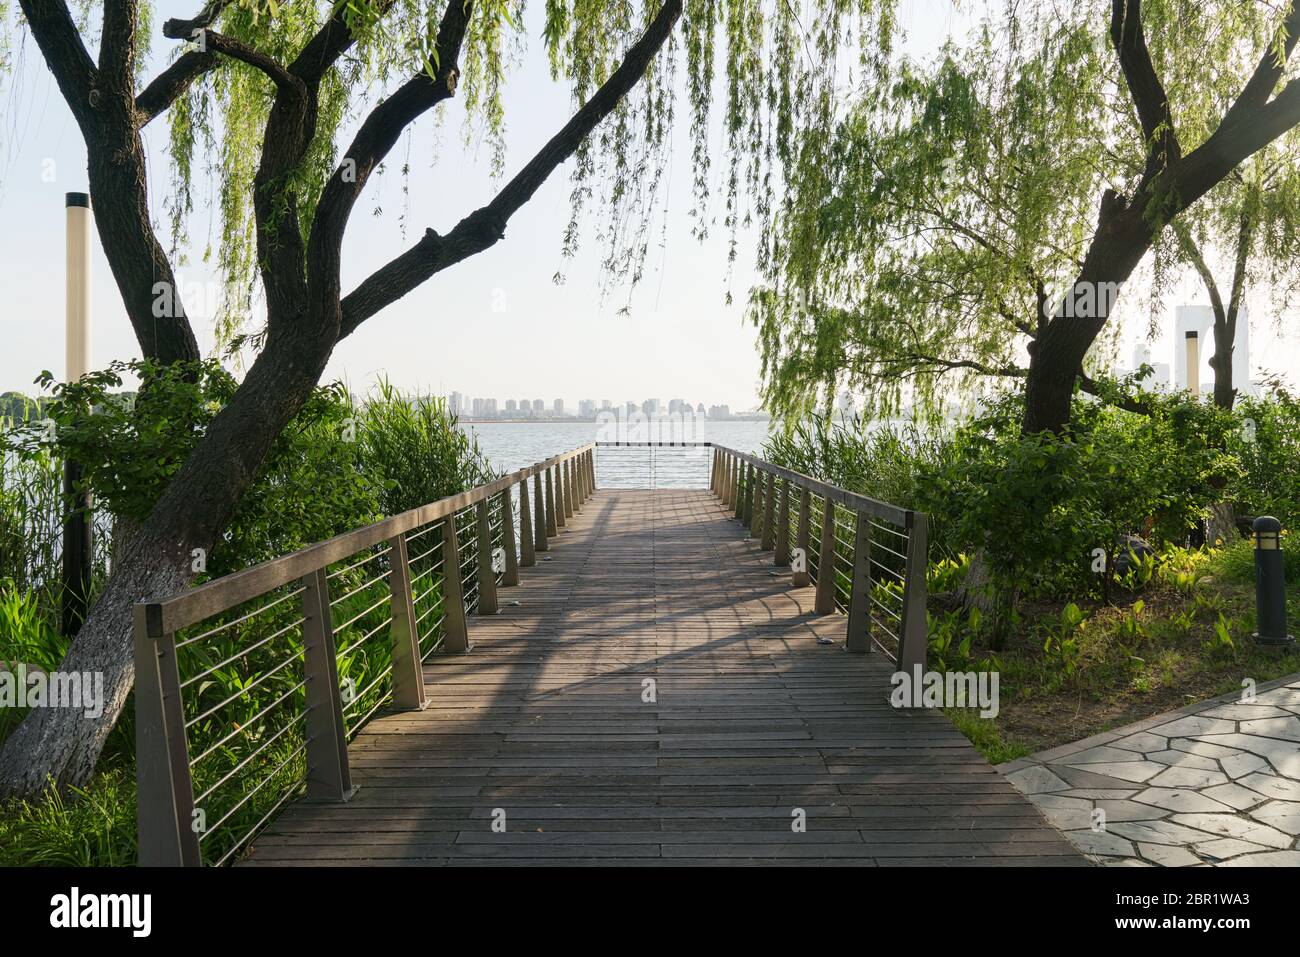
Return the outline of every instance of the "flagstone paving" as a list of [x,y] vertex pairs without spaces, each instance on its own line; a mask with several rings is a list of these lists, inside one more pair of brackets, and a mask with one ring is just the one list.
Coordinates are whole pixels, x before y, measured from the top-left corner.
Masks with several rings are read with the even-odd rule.
[[1300,866],[1300,674],[1259,685],[1250,701],[1237,692],[998,766],[1000,771],[1090,860],[1108,866]]

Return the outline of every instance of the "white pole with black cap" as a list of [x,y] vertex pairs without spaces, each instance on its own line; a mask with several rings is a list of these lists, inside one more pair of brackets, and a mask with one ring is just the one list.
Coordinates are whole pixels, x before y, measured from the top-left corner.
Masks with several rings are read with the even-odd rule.
[[[90,257],[92,220],[89,194],[69,192],[66,196],[66,312],[65,382],[74,382],[90,371]],[[69,638],[76,634],[85,618],[91,581],[93,554],[93,522],[89,494],[80,488],[81,466],[65,458],[63,487],[66,505],[63,538],[62,568],[63,576],[62,615],[64,636]]]

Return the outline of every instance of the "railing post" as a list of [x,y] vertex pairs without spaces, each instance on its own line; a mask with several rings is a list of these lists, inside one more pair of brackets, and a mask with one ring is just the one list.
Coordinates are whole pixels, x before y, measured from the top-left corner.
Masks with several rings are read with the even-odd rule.
[[596,480],[595,465],[595,448],[588,450],[587,468],[588,468],[591,491],[594,493],[598,488]]
[[148,635],[146,605],[134,606],[135,718],[138,856],[139,866],[198,866],[202,864],[198,834],[194,829],[194,798],[175,650],[175,635],[169,632],[153,639]]
[[555,498],[554,511],[557,530],[566,526],[565,496],[563,466],[560,462],[554,466],[555,482],[554,494]]
[[562,464],[564,481],[564,502],[566,518],[571,517],[575,514],[576,505],[573,487],[574,476],[571,459],[565,459]]
[[558,528],[561,523],[557,520],[556,513],[553,469],[548,467],[545,471],[545,520],[547,537],[555,537],[558,533]]
[[729,485],[726,500],[723,505],[734,512],[737,507],[740,482],[740,460],[736,457],[732,455],[731,462]]
[[450,653],[464,653],[470,650],[468,639],[461,575],[461,565],[455,513],[445,516],[442,523],[442,552],[443,572],[442,593],[445,622],[445,634],[443,650]]
[[505,562],[502,583],[503,587],[517,586],[519,582],[518,563],[516,549],[516,540],[514,524],[513,503],[511,490],[508,486],[499,496],[502,519],[502,533]]
[[733,505],[734,509],[734,517],[744,522],[744,506],[748,481],[748,471],[749,467],[748,463],[742,461],[739,467],[737,491]]
[[870,616],[869,609],[871,598],[870,552],[870,520],[868,515],[858,511],[856,518],[854,557],[847,629],[846,648],[849,652],[863,653],[873,651],[870,633]]
[[801,488],[796,533],[796,548],[801,551],[803,568],[792,573],[792,586],[799,588],[808,587],[811,583],[811,576],[808,570],[809,566],[810,544],[810,527],[811,493],[808,488]]
[[912,674],[917,666],[925,672],[928,647],[927,599],[928,549],[928,517],[925,513],[913,512],[906,553],[903,606],[903,617],[900,634],[900,645],[897,663],[899,670]]
[[478,606],[477,613],[481,616],[495,615],[498,611],[497,586],[494,567],[490,525],[489,505],[487,500],[480,500],[476,505],[476,560],[478,584]]
[[575,485],[574,503],[575,511],[580,510],[586,498],[585,481],[585,468],[583,464],[585,453],[580,453],[570,461]]
[[835,557],[835,503],[828,497],[824,497],[824,503],[817,573],[817,584],[815,602],[815,611],[819,614],[829,614],[835,610],[835,588],[836,580]]
[[763,497],[763,516],[761,546],[762,550],[773,550],[775,546],[775,474],[768,471]]
[[720,493],[720,454],[718,450],[714,449],[711,456],[710,489],[711,493],[716,496]]
[[520,482],[520,567],[533,567],[536,562],[534,543],[534,535],[527,477]]
[[306,683],[306,795],[309,800],[346,801],[355,793],[351,784],[346,741],[346,726],[344,721],[326,569],[320,568],[302,577],[304,618],[304,667]]
[[390,538],[390,568],[392,676],[394,707],[408,711],[424,710],[427,706],[422,670],[422,663],[410,580],[409,555],[405,532]]
[[748,538],[759,538],[761,534],[763,507],[762,501],[763,479],[763,472],[756,467],[751,474],[751,485],[746,512],[746,518],[749,531]]
[[784,567],[790,565],[790,540],[789,531],[790,509],[790,487],[788,481],[782,479],[777,518],[777,525],[774,545],[775,549],[774,564],[779,567]]
[[533,479],[534,505],[534,549],[540,553],[549,550],[547,530],[547,515],[543,485],[543,474],[534,472]]

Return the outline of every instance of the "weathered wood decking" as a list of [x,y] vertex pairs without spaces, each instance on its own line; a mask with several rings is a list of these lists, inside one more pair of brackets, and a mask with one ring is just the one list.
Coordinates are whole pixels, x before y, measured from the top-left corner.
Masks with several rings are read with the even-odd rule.
[[[247,863],[254,865],[399,864],[875,864],[1071,865],[1084,860],[969,744],[940,713],[894,711],[888,703],[890,665],[883,655],[850,655],[843,651],[844,617],[813,615],[813,588],[796,589],[707,491],[598,491],[516,586],[501,590],[502,614],[470,620],[471,653],[433,659],[425,666],[429,710],[377,717],[349,748],[357,793],[349,804],[295,804],[256,843]],[[797,808],[806,814],[806,833],[791,828]],[[504,815],[504,834],[491,826]]]

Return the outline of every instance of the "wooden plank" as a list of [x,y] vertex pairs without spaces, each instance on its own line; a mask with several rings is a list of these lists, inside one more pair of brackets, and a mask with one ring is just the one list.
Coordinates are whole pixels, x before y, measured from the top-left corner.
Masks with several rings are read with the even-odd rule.
[[889,703],[891,665],[883,655],[845,655],[843,614],[817,615],[814,587],[794,587],[731,516],[736,504],[703,490],[605,490],[570,518],[563,534],[511,592],[521,604],[469,623],[475,655],[432,657],[422,670],[430,705],[426,711],[385,714],[371,722],[350,745],[352,773],[362,787],[347,805],[292,804],[257,842],[246,863],[256,866],[409,865],[676,865],[681,864],[899,866],[919,865],[1064,866],[1084,861],[937,711],[896,711]]

